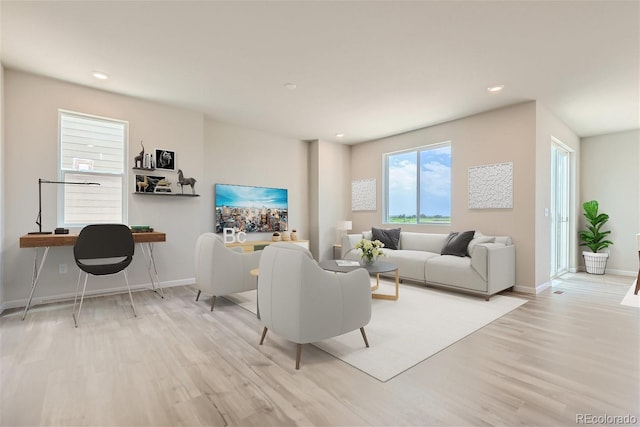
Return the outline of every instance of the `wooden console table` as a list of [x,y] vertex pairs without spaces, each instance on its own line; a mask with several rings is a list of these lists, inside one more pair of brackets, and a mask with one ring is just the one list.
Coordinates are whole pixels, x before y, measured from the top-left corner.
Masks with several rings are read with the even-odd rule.
[[[34,248],[34,262],[32,284],[30,295],[21,320],[24,320],[29,309],[38,281],[40,274],[47,256],[50,247],[74,246],[78,236],[77,234],[57,234],[31,235],[27,234],[20,237],[19,244],[20,248]],[[162,289],[159,284],[159,280],[153,252],[153,242],[166,242],[166,234],[162,232],[136,232],[132,233],[134,238],[134,242],[141,244],[141,248],[147,263],[147,268],[151,282],[152,290],[157,293],[156,283],[160,292],[160,296],[164,299],[164,294]],[[44,248],[44,252],[39,264],[38,261],[38,248]]]

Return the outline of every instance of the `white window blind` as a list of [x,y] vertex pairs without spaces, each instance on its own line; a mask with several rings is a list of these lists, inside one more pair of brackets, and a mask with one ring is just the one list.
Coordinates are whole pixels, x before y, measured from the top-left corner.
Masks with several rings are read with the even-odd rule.
[[82,226],[94,223],[125,223],[125,181],[125,156],[127,144],[128,126],[126,122],[64,111],[60,111],[60,147],[60,180],[67,182],[95,182],[101,185],[60,185],[60,226]]

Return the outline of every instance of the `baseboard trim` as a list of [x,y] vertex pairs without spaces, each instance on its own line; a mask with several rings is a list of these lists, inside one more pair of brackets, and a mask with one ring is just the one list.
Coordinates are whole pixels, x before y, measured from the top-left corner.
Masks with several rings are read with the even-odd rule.
[[546,282],[544,283],[539,285],[534,288],[533,287],[521,286],[516,285],[513,290],[520,293],[536,295],[542,292],[551,286],[551,282]]
[[[73,300],[75,296],[75,292],[55,295],[41,296],[34,296],[31,307],[41,304],[45,304],[61,302]],[[126,285],[121,287],[105,289],[86,290],[85,297],[102,296],[127,292]],[[0,306],[0,315],[6,310],[15,308],[25,307],[28,301],[28,297],[21,299],[8,301],[4,301]],[[160,282],[159,285],[160,288],[167,288],[187,285],[195,283],[195,278],[189,278]],[[151,282],[131,286],[132,292],[151,289]]]
[[[617,269],[606,268],[605,273],[606,274],[620,275],[624,276],[628,276],[632,277],[637,276],[638,272],[636,271],[621,270]],[[584,266],[579,266],[577,270],[580,272],[586,272],[586,270]]]
[[607,268],[605,272],[605,273],[610,274],[626,276],[628,276],[632,277],[637,276],[638,272],[623,270],[615,269],[611,269]]

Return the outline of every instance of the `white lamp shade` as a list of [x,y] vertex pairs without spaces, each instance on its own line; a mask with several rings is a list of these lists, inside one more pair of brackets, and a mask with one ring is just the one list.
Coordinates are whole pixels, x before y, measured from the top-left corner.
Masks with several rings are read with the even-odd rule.
[[339,221],[337,224],[336,228],[339,230],[351,230],[352,228],[352,221]]

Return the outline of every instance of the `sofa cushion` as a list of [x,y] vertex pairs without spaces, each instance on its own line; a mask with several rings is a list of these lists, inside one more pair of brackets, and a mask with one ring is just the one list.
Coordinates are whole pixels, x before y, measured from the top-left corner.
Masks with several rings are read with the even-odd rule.
[[464,257],[468,255],[467,249],[468,245],[473,238],[475,233],[475,229],[470,231],[466,231],[461,233],[457,232],[451,232],[448,236],[447,240],[441,251],[441,255],[452,255],[460,257]]
[[488,243],[494,243],[495,241],[495,237],[493,236],[486,236],[481,233],[482,232],[476,231],[474,235],[474,237],[469,243],[467,247],[467,252],[472,258],[473,254],[473,250],[477,244]]
[[413,280],[421,281],[425,281],[425,264],[429,258],[440,257],[437,253],[409,250],[390,250],[383,248],[385,256],[378,259],[381,261],[391,262],[397,265],[398,267],[400,277]]
[[500,243],[506,246],[509,246],[513,244],[512,240],[510,236],[496,236],[495,239],[495,243]]
[[431,252],[439,254],[448,236],[445,234],[435,234],[415,232],[401,232],[399,248],[403,250],[411,250]]
[[397,250],[400,237],[401,228],[391,229],[386,229],[374,228],[373,226],[371,230],[372,234],[372,240],[380,240],[384,245],[384,247],[393,250]]

